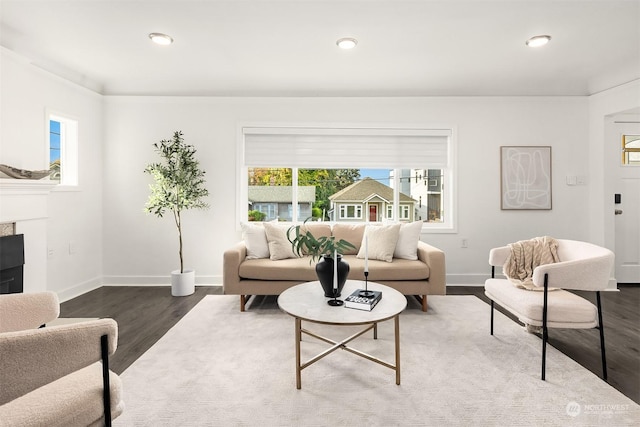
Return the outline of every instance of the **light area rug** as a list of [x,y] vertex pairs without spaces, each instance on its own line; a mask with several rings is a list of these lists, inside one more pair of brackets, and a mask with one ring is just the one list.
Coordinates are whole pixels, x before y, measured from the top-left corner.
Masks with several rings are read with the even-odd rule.
[[[429,296],[429,312],[424,314],[414,302],[401,315],[401,385],[395,385],[395,371],[342,350],[336,351],[302,371],[302,390],[296,390],[295,382],[294,319],[278,309],[275,297],[265,297],[256,301],[247,312],[240,313],[237,296],[207,296],[164,336],[122,374],[126,408],[123,415],[114,421],[115,426],[506,426],[639,425],[640,406],[552,347],[547,346],[547,381],[540,381],[541,340],[496,310],[494,337],[489,334],[489,306],[473,296]],[[349,345],[390,362],[394,360],[393,321],[379,323],[378,341],[368,332]],[[304,327],[334,339],[349,336],[353,329],[302,322]],[[328,345],[304,335],[302,344],[303,362],[321,351]]]

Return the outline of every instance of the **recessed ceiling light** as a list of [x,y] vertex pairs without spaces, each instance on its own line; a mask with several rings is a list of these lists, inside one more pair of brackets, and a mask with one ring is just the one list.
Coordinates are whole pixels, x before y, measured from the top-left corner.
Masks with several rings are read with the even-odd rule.
[[539,47],[545,45],[551,40],[551,36],[547,35],[540,35],[532,37],[526,41],[526,45],[530,47]]
[[154,42],[161,45],[168,45],[172,43],[173,43],[173,38],[165,34],[161,33],[149,33],[149,38]]
[[337,39],[336,45],[342,49],[350,49],[354,48],[357,44],[358,43],[356,39],[352,38],[342,38],[338,40]]

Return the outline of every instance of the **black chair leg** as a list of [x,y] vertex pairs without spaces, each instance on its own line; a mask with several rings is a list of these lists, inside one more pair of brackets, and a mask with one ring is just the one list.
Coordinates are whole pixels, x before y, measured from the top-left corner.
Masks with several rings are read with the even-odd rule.
[[494,320],[494,302],[495,301],[491,300],[490,305],[491,305],[490,328],[490,334],[493,335],[494,331],[493,332]]
[[601,291],[597,291],[596,293],[598,316],[598,324],[599,324],[598,328],[600,333],[600,343],[601,351],[602,365],[603,377],[604,381],[607,381],[607,371],[605,350],[604,331],[604,327],[602,317],[601,297],[600,292]]
[[101,348],[103,379],[103,401],[104,405],[105,427],[112,427],[111,407],[110,390],[109,370],[108,355],[108,336],[104,334],[101,338]]
[[548,276],[549,275],[545,274],[544,281],[543,309],[543,321],[542,344],[542,369],[541,378],[544,382],[545,379],[546,363],[546,344],[548,339],[547,320],[548,282]]

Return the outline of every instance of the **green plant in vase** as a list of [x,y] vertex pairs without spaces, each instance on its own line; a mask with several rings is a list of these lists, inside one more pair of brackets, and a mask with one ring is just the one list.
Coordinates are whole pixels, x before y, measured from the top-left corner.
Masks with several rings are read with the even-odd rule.
[[[310,257],[310,263],[316,261],[316,273],[325,293],[325,297],[338,297],[347,279],[349,271],[349,266],[347,262],[342,259],[345,251],[356,248],[353,244],[343,239],[338,240],[333,236],[325,236],[315,237],[306,225],[308,220],[301,225],[297,225],[290,227],[287,231],[287,238],[291,242],[293,251],[298,256],[304,256],[306,255]],[[334,285],[334,271],[337,271],[337,280]],[[337,255],[337,267],[334,268],[334,259]],[[333,288],[337,284],[337,292]]]

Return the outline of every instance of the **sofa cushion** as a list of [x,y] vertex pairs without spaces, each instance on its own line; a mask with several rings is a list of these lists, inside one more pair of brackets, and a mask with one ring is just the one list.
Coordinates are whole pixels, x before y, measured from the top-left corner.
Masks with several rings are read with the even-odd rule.
[[[288,280],[301,282],[318,280],[315,270],[315,263],[310,263],[309,257],[273,261],[265,259],[246,260],[240,264],[239,275],[242,279],[261,280]],[[425,280],[430,277],[430,269],[424,262],[395,259],[392,263],[376,260],[369,260],[369,281]],[[348,255],[343,258],[349,265],[350,269],[348,278],[354,280],[364,280],[364,259],[359,259],[354,255]]]
[[[427,264],[419,260],[413,261],[402,259],[394,259],[391,263],[384,261],[369,259],[368,264],[369,273],[368,280],[373,281],[404,281],[427,280],[430,276],[430,270]],[[364,259],[357,258],[356,256],[351,255],[345,257],[345,261],[349,263],[350,269],[348,278],[354,280],[364,280]]]
[[240,264],[239,271],[239,276],[244,279],[263,280],[280,280],[309,281],[318,280],[315,271],[315,263],[310,263],[310,257],[304,257],[300,258],[292,258],[273,261],[269,259],[262,259],[246,260]]
[[335,223],[332,229],[332,233],[336,240],[345,240],[352,244],[356,248],[345,251],[344,255],[356,255],[360,249],[364,233],[367,225],[363,223],[356,224],[340,223]]
[[287,236],[287,231],[291,226],[283,226],[278,224],[264,223],[264,226],[270,254],[270,260],[281,260],[291,258],[297,258],[297,257],[293,250],[292,245]]
[[247,254],[246,259],[252,259],[267,258],[270,256],[267,238],[265,232],[265,228],[261,225],[242,222],[241,225],[242,233],[242,237],[245,243]]
[[[514,314],[524,323],[538,326],[542,326],[542,317],[544,293],[515,287],[507,279],[488,279],[485,283],[485,292],[489,297]],[[588,328],[597,326],[597,309],[591,302],[573,293],[559,289],[548,292],[548,307],[547,318],[549,326],[564,328]]]
[[[393,224],[391,225],[367,227],[358,253],[356,258],[365,258],[365,254],[371,260],[379,260],[388,262],[392,262],[395,249],[398,241],[401,224]],[[417,250],[417,241],[416,248]]]

